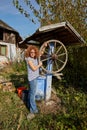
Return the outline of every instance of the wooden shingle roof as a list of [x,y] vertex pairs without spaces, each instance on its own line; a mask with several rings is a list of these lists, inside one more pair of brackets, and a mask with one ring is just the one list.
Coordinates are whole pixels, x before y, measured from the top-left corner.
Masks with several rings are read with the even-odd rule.
[[4,21],[0,20],[0,29],[6,30],[7,31],[12,32],[16,35],[16,39],[17,43],[18,43],[23,40],[22,39],[22,38],[17,31],[6,23]]
[[23,41],[19,44],[26,44],[28,45],[34,43],[35,41],[37,46],[37,44],[41,45],[46,41],[54,39],[57,40],[61,41],[64,45],[68,45],[80,43],[85,43],[84,39],[80,36],[80,35],[73,27],[69,22],[60,22],[62,23],[50,24],[52,25],[43,26],[39,28],[38,29],[34,34],[28,37]]
[[7,30],[17,32],[16,30],[11,27],[6,23],[4,21],[0,20],[0,28],[7,29]]

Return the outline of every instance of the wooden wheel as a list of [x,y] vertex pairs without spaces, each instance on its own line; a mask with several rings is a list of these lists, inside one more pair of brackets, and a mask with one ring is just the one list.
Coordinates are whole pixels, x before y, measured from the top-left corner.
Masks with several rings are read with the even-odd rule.
[[[67,62],[68,56],[66,48],[63,43],[57,40],[50,40],[48,41],[43,44],[42,45],[40,49],[40,54],[39,61],[41,61],[43,63],[42,68],[45,72],[50,73],[57,73],[61,71],[65,66]],[[48,66],[51,66],[51,70],[48,69]]]

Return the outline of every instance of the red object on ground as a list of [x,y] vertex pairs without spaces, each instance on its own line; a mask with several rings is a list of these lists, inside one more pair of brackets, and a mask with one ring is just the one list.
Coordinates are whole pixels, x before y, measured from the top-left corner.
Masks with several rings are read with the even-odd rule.
[[18,95],[21,99],[22,95],[22,91],[28,89],[25,87],[20,87],[18,88],[17,89]]

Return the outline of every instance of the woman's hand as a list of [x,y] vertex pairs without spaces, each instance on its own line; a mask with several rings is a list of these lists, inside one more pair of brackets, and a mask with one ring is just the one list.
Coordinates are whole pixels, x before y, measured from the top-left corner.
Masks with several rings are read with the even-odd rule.
[[39,62],[39,66],[42,66],[42,62]]

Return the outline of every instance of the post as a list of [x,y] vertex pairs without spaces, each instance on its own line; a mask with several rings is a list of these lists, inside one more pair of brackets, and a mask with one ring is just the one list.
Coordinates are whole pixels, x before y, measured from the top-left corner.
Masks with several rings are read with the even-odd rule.
[[[45,93],[45,99],[46,101],[50,99],[51,95],[51,91],[52,83],[52,72],[51,74],[52,70],[52,66],[53,68],[52,61],[53,60],[48,60],[47,63],[47,70],[50,72],[46,74],[46,80]],[[49,54],[52,54],[54,51],[54,45],[55,44],[51,43],[50,42],[49,47],[50,45]]]

